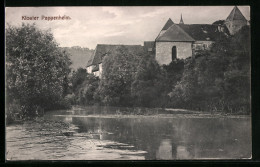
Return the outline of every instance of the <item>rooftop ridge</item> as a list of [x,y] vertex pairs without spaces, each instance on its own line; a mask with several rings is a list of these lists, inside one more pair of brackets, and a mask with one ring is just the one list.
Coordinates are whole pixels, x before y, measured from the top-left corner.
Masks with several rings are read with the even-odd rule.
[[163,27],[161,31],[164,30],[166,30],[174,24],[174,23],[171,19],[170,17]]
[[161,39],[166,37],[164,36],[167,36],[167,33],[171,33],[170,31],[175,28],[179,33],[178,33],[174,35],[178,35],[182,34],[185,35],[180,38],[184,38],[183,37],[188,39],[183,40],[185,39],[177,39],[174,41],[181,41],[179,40],[184,41],[195,41],[189,34],[180,27],[178,26],[180,25],[174,24],[168,28],[165,33],[160,36],[161,37],[156,38],[156,41],[173,41],[170,39]]
[[128,45],[122,44],[97,44],[97,46],[143,46],[141,44],[139,45],[136,44],[132,45],[126,44]]

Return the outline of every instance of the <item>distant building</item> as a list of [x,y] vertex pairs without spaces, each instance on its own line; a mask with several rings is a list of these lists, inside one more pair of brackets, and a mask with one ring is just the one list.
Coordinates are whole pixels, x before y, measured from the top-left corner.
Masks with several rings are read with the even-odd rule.
[[[130,52],[143,51],[144,49],[144,47],[140,45],[112,45],[102,44],[98,44],[95,49],[94,53],[89,60],[87,64],[87,71],[88,73],[92,73],[96,76],[101,77],[102,71],[103,71],[102,64],[103,60],[105,56],[109,56],[115,54],[117,50],[121,48],[125,48]],[[149,48],[148,46],[147,50]]]
[[229,15],[226,19],[225,21],[225,25],[226,25],[231,35],[232,35],[239,31],[243,26],[248,25],[249,22],[246,19],[238,8],[239,7],[235,6]]
[[239,31],[243,26],[247,25],[248,22],[237,7],[234,7],[230,14],[222,25],[210,24],[186,24],[185,25],[181,14],[180,24],[176,24],[169,18],[165,25],[163,27],[159,34],[155,40],[155,55],[156,59],[160,65],[172,63],[171,62],[176,59],[185,59],[192,56],[194,54],[199,50],[209,49],[212,43],[218,39],[223,34],[227,36],[232,35]]
[[101,77],[102,71],[102,62],[105,56],[108,56],[114,53],[118,48],[123,47],[127,48],[128,51],[143,50],[150,54],[154,56],[160,65],[166,64],[166,65],[177,59],[185,59],[195,54],[196,55],[197,51],[202,50],[209,49],[212,43],[220,37],[224,35],[229,36],[234,34],[239,31],[242,27],[249,24],[249,21],[247,21],[238,8],[235,6],[225,21],[218,22],[217,24],[185,24],[181,13],[180,24],[176,24],[169,18],[158,35],[155,41],[145,41],[144,46],[138,45],[114,45],[98,44],[95,49],[94,53],[91,57],[87,64],[87,72],[92,73],[97,76]]

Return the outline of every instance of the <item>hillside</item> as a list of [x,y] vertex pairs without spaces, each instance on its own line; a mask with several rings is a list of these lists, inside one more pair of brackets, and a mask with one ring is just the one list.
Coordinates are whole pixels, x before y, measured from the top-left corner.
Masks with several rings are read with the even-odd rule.
[[63,49],[69,53],[71,55],[70,58],[72,62],[71,68],[74,70],[76,70],[76,69],[81,67],[84,68],[86,67],[87,62],[91,56],[94,52],[94,50],[91,50],[91,49],[78,46],[75,46],[71,47],[62,47],[62,49]]

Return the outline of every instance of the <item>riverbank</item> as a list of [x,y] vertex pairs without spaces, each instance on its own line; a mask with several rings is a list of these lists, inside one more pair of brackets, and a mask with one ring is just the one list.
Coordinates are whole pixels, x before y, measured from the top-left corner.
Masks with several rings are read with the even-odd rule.
[[112,118],[139,118],[143,117],[160,118],[247,118],[252,117],[249,115],[220,112],[206,112],[190,110],[183,109],[161,108],[132,108],[122,107],[100,106],[73,106],[72,109],[68,110],[59,111],[51,112],[47,113],[50,115],[57,116],[64,116],[64,115],[72,117],[89,117]]
[[69,112],[73,113],[73,115],[122,115],[131,115],[156,116],[158,115],[163,116],[168,116],[183,115],[204,116],[210,116],[208,115],[217,116],[245,116],[250,116],[246,114],[241,112],[233,112],[233,113],[222,111],[200,111],[184,109],[168,108],[154,108],[134,107],[124,107],[104,106],[72,106],[71,110],[66,110],[66,115]]
[[[101,118],[249,118],[252,116],[248,115],[232,115],[214,114],[179,114],[175,115],[169,114],[160,114],[156,115],[67,115],[65,116],[68,117],[87,117],[92,118],[90,117]],[[66,115],[54,115],[53,116],[59,117],[63,117]]]
[[180,119],[185,118],[250,118],[252,115],[246,115],[234,113],[216,112],[206,112],[182,109],[162,108],[141,108],[135,107],[137,108],[122,107],[100,106],[74,106],[68,110],[58,110],[46,112],[44,117],[39,117],[29,118],[22,120],[16,120],[9,124],[21,124],[24,122],[39,120],[43,119],[47,117],[50,118],[54,116],[57,117],[62,117],[65,115],[68,117],[85,117],[108,118],[176,118]]

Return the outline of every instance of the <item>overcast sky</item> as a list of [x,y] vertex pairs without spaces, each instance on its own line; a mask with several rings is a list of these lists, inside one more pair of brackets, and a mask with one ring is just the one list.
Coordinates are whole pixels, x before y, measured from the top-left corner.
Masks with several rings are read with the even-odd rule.
[[[36,23],[37,26],[42,29],[51,29],[57,42],[63,47],[77,46],[86,47],[93,49],[95,48],[96,44],[143,44],[143,41],[150,41],[154,40],[168,19],[171,18],[175,23],[179,23],[181,13],[185,24],[211,24],[217,20],[226,19],[233,8],[233,6],[208,6],[204,7],[194,6],[193,7],[187,6],[179,6],[177,7],[10,7],[6,8],[6,23],[13,25],[20,26],[22,22],[29,23]],[[59,20],[51,21],[41,20],[41,15],[48,16],[61,16],[65,15],[70,17],[72,20]],[[248,21],[250,18],[250,6],[238,6],[242,13]],[[32,21],[26,21],[22,20],[22,16],[38,16],[40,20]]]

